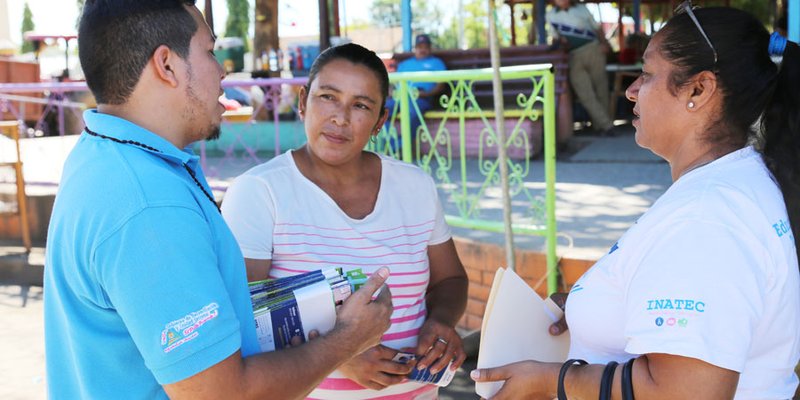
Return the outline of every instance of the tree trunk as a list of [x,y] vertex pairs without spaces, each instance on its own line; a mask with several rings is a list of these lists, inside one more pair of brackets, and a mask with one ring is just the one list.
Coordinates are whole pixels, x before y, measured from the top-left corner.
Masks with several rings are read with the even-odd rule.
[[253,57],[254,61],[264,52],[268,53],[270,49],[277,50],[279,48],[278,25],[278,0],[255,0],[255,7],[254,37],[253,50]]

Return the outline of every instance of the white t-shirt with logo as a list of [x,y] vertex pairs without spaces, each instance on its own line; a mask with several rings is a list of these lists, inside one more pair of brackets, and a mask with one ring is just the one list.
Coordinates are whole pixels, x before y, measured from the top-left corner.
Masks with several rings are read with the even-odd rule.
[[749,146],[688,173],[675,182],[669,189],[574,286],[568,298],[566,314],[571,334],[570,358],[582,358],[592,363],[621,362],[640,354],[663,353],[695,358],[740,373],[736,399],[786,399],[792,397],[798,384],[794,369],[800,358],[800,284],[797,255],[782,195],[759,154]]

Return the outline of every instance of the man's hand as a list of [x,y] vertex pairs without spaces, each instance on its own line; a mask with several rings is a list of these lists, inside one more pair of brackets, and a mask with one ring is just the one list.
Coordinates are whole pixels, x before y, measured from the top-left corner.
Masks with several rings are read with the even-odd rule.
[[[568,330],[568,327],[565,314],[560,320],[552,324],[549,328],[549,333],[554,336],[560,335]],[[565,307],[568,296],[568,293],[553,293],[550,297],[559,307],[563,312],[565,309]]]
[[[333,330],[329,335],[340,335],[344,343],[355,346],[352,350],[352,355],[357,355],[378,344],[383,334],[390,326],[390,319],[393,309],[389,288],[384,284],[389,275],[389,269],[384,267],[376,271],[363,286],[349,297],[338,310],[336,324]],[[380,289],[380,293],[373,301],[373,296]]]
[[453,361],[452,369],[454,370],[461,366],[466,358],[466,354],[463,349],[463,345],[460,336],[454,328],[438,321],[433,318],[428,318],[420,329],[418,345],[415,353],[422,356],[417,364],[417,368],[421,370],[431,366],[431,373],[436,373],[447,367],[451,360]]
[[380,390],[392,385],[401,383],[412,370],[415,364],[414,360],[406,364],[391,361],[399,351],[380,345],[369,349],[355,357],[340,367],[339,370],[348,378],[367,388],[375,390]]

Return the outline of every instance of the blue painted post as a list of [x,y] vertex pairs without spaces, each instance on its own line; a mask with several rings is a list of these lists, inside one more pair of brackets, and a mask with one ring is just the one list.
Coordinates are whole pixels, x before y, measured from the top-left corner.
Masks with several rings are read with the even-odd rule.
[[800,43],[800,0],[789,0],[788,5],[788,30],[789,40],[790,40],[796,43]]
[[547,36],[545,26],[545,14],[546,0],[538,0],[536,6],[536,16],[537,40],[538,44],[547,44]]
[[640,12],[641,0],[634,0],[633,4],[633,8],[632,12],[634,21],[634,32],[637,33],[641,31],[640,26],[641,28],[641,14]]
[[401,22],[403,33],[403,52],[410,52],[412,49],[412,39],[411,22],[412,18],[411,9],[411,0],[401,0]]

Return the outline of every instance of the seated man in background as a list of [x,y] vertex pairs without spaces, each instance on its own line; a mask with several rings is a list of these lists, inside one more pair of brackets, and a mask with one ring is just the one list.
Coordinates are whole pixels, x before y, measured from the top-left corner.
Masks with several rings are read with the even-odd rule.
[[[438,71],[445,71],[446,67],[443,61],[437,57],[431,54],[432,44],[430,36],[426,34],[420,34],[415,38],[414,57],[404,60],[397,65],[397,72]],[[432,108],[437,95],[441,94],[444,88],[444,83],[426,82],[410,82],[409,86],[417,89],[418,95],[415,100],[419,114],[412,104],[409,111],[412,143],[414,141],[418,129],[421,124],[421,115]],[[391,97],[386,100],[386,107],[390,114],[385,126],[388,132],[391,123],[394,119],[393,114],[395,111],[395,99]],[[395,146],[393,142],[392,149],[399,149],[399,146]],[[400,133],[398,128],[398,138]]]

